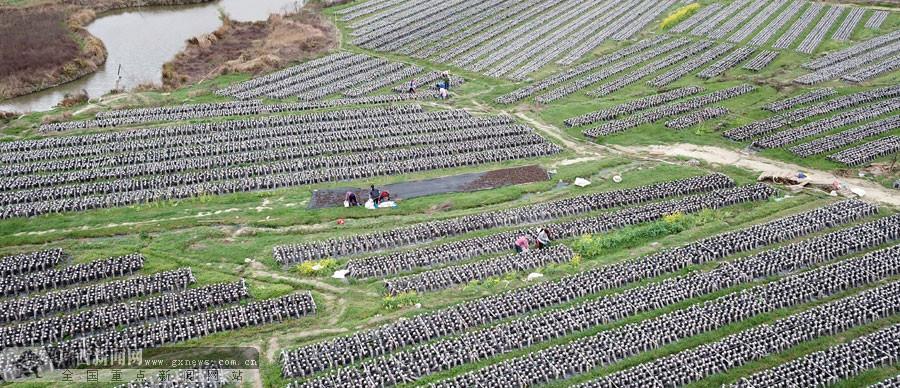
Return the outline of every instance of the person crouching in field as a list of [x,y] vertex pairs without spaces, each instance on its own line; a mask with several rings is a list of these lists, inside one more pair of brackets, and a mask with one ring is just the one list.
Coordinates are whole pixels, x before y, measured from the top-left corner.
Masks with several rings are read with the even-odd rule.
[[448,71],[444,71],[441,76],[442,82],[437,84],[437,89],[438,87],[440,98],[445,101],[449,96],[450,82],[450,75]]
[[347,206],[360,206],[357,195],[353,192],[352,191],[348,191],[345,195],[345,201],[347,204]]
[[516,252],[518,253],[527,252],[529,249],[529,241],[527,237],[523,235],[518,237],[514,243]]

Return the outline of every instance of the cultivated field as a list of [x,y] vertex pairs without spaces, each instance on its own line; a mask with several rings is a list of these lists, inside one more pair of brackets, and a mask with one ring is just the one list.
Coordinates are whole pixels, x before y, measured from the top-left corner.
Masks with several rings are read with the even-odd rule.
[[[523,386],[634,387],[673,386],[897,386],[900,344],[900,166],[894,165],[900,148],[900,16],[893,8],[793,0],[680,1],[672,0],[595,0],[507,1],[365,0],[323,9],[342,33],[341,47],[324,56],[257,77],[232,73],[169,92],[114,94],[76,107],[15,117],[3,126],[0,162],[0,347],[17,353],[2,358],[4,377],[43,386],[67,386],[62,371],[114,350],[218,346],[246,346],[260,351],[260,368],[218,375],[205,386],[302,387],[500,387]],[[551,179],[468,192],[447,192],[401,199],[396,207],[309,207],[316,189],[332,193],[537,164]],[[157,370],[141,379],[136,370],[125,370],[116,382],[106,368],[96,384],[165,387]],[[199,377],[172,369],[166,379],[182,382]],[[536,249],[542,228],[550,232],[550,246]],[[533,249],[516,253],[515,242],[523,238]]]

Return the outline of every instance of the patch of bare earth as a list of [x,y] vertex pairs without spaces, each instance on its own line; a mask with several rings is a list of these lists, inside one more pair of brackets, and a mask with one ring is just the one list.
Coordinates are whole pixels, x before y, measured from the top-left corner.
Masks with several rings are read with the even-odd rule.
[[468,183],[462,187],[462,191],[473,191],[485,189],[489,189],[506,186],[544,181],[548,179],[548,174],[544,169],[536,165],[527,166],[489,171],[485,173],[478,179]]
[[808,186],[823,188],[827,188],[837,181],[851,189],[856,188],[865,191],[864,199],[879,202],[893,206],[900,206],[900,197],[891,189],[886,188],[874,182],[848,176],[840,176],[834,173],[809,169],[790,163],[770,159],[756,155],[717,147],[688,144],[670,144],[638,147],[629,147],[619,146],[615,149],[631,154],[636,153],[645,153],[656,156],[675,157],[687,157],[715,164],[734,166],[759,172],[766,176],[779,177],[791,177],[802,171],[807,177],[804,181]]
[[314,7],[310,5],[288,15],[272,15],[264,22],[236,22],[223,17],[223,25],[212,33],[188,40],[185,49],[163,66],[163,83],[166,88],[175,88],[224,74],[238,72],[260,74],[282,67],[291,62],[306,59],[335,48],[337,44],[337,28]]

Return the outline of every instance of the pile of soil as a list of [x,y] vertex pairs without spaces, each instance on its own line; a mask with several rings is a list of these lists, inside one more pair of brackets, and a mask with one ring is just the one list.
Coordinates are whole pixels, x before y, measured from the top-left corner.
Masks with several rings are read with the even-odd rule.
[[[535,165],[519,167],[484,172],[464,174],[425,180],[406,182],[382,186],[375,186],[380,190],[385,190],[389,192],[394,200],[406,199],[436,194],[459,192],[469,192],[520,184],[544,181],[549,179],[548,173],[542,168]],[[342,187],[342,188],[327,189],[314,191],[308,207],[312,209],[342,206],[347,192],[355,192],[362,203],[368,199],[369,188],[364,188]]]
[[175,88],[224,74],[239,72],[258,74],[265,73],[284,66],[289,63],[313,57],[337,47],[337,28],[313,6],[309,5],[293,13],[286,15],[272,15],[264,22],[238,22],[224,18],[222,27],[212,33],[188,40],[185,49],[162,67],[163,83],[166,88]]
[[474,191],[495,188],[505,186],[543,181],[549,179],[548,174],[544,169],[536,165],[529,166],[489,171],[483,174],[477,179],[464,186],[461,191]]

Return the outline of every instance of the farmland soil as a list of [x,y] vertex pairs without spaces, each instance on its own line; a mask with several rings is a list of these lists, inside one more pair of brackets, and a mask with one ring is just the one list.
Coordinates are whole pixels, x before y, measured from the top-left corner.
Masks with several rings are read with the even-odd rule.
[[199,4],[210,2],[216,0],[61,0],[60,3],[64,5],[77,7],[79,9],[89,9],[99,14],[105,12],[130,8],[154,6],[169,6]]

